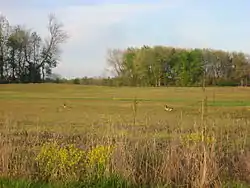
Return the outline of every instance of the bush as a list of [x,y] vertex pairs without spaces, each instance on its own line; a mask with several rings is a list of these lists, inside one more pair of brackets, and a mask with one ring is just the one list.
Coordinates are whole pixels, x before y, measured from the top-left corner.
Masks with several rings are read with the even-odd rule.
[[80,149],[71,144],[70,145],[60,146],[58,143],[55,142],[51,143],[45,143],[42,147],[39,153],[36,158],[40,172],[40,179],[48,181],[49,180],[58,180],[66,182],[77,181],[85,176],[85,180],[90,181],[97,181],[105,176],[104,174],[113,150],[113,147],[109,146],[97,146],[87,152]]
[[81,82],[79,78],[75,78],[73,81],[73,84],[79,84],[77,85],[81,84]]
[[42,178],[43,179],[56,180],[60,179],[58,180],[68,181],[77,180],[77,171],[79,171],[79,168],[83,169],[84,165],[85,152],[77,148],[73,145],[67,145],[63,147],[60,146],[56,143],[47,143],[42,146],[41,150],[36,159],[38,162],[39,168],[41,172]]

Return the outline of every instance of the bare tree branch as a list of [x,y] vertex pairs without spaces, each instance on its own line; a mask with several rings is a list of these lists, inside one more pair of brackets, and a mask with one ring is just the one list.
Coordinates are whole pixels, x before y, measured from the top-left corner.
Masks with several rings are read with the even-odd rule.
[[123,70],[123,57],[124,51],[117,49],[109,49],[107,53],[107,60],[108,68],[111,72],[117,76],[120,76]]
[[54,14],[50,14],[49,17],[49,23],[48,25],[49,35],[48,39],[45,39],[45,44],[44,49],[46,49],[45,55],[42,60],[38,67],[38,68],[43,67],[45,62],[46,62],[48,57],[50,53],[54,55],[57,55],[59,52],[59,47],[58,45],[65,42],[68,38],[69,37],[67,33],[61,28],[63,28],[63,24],[61,23],[59,23]]

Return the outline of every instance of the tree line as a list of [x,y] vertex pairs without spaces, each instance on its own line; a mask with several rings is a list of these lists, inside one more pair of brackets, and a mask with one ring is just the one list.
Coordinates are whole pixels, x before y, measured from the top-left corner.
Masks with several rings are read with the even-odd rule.
[[35,31],[26,28],[20,25],[11,25],[6,17],[0,14],[0,83],[36,83],[43,82],[52,74],[52,69],[56,67],[58,63],[60,56],[60,49],[59,47],[61,43],[65,42],[68,37],[66,33],[63,29],[63,25],[56,18],[53,14],[50,14],[48,21],[48,37],[43,38]]
[[55,78],[53,82],[60,83],[78,84],[87,85],[120,86],[151,86],[155,87],[166,86],[201,86],[205,84],[207,86],[248,86],[250,78],[250,60],[249,55],[241,52],[229,52],[220,50],[208,49],[184,49],[165,46],[156,46],[152,47],[146,46],[135,48],[130,47],[124,50],[118,49],[109,49],[107,55],[107,68],[113,75],[112,77],[104,78],[91,78],[87,77],[71,79]]
[[242,52],[230,52],[221,50],[207,49],[185,49],[166,46],[155,46],[129,47],[126,49],[109,49],[107,55],[107,69],[112,72],[113,76],[106,78],[90,78],[86,77],[69,80],[53,76],[53,69],[57,66],[60,59],[60,45],[67,40],[68,36],[63,29],[63,25],[56,18],[53,14],[50,14],[48,21],[48,37],[42,38],[37,32],[18,25],[11,25],[5,16],[0,15],[0,83],[35,83],[44,82],[69,83],[89,85],[126,86],[152,86],[156,87],[165,86],[199,86],[204,83],[207,85],[247,85],[250,78],[250,60],[249,55]]
[[162,86],[199,86],[204,83],[207,85],[248,85],[248,81],[250,78],[250,60],[249,55],[241,52],[232,52],[210,49],[184,49],[165,46],[156,46],[152,47],[148,46],[144,46],[139,48],[130,47],[125,50],[113,49],[108,50],[108,56],[107,60],[108,64],[108,68],[113,74],[118,85],[135,86],[153,86],[157,87]]

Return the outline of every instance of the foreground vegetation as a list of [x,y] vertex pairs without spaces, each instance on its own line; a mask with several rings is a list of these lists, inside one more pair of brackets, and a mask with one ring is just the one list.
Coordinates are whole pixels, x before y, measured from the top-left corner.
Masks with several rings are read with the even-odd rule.
[[[247,187],[250,182],[249,149],[249,136],[250,114],[249,88],[207,88],[204,94],[200,88],[130,88],[90,87],[74,85],[44,84],[32,84],[28,85],[0,85],[0,125],[1,129],[0,156],[0,166],[1,184],[6,187],[85,187],[142,187],[142,184],[146,187],[223,187]],[[171,112],[163,111],[166,103],[175,109]]]

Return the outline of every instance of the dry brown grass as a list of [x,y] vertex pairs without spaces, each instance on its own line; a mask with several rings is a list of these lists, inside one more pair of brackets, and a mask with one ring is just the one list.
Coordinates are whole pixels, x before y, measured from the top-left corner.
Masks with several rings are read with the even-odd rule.
[[[248,161],[250,149],[249,140],[250,111],[248,108],[250,97],[248,88],[208,88],[206,92],[210,106],[205,109],[203,119],[201,116],[202,112],[201,108],[202,90],[198,88],[121,88],[91,87],[64,85],[35,85],[5,85],[0,87],[0,128],[1,132],[0,153],[0,175],[7,177],[18,177],[34,179],[40,178],[40,170],[35,159],[43,143],[54,141],[65,144],[75,143],[79,148],[88,149],[97,144],[117,146],[107,169],[109,174],[113,173],[120,174],[128,180],[138,185],[144,184],[176,187],[180,186],[187,187],[221,187],[224,182],[236,180],[250,182],[250,166]],[[133,100],[120,101],[121,98],[132,98],[136,96],[138,98],[151,99],[151,101],[140,101],[136,104],[137,112],[133,111]],[[174,107],[173,113],[164,111],[165,102]],[[79,180],[85,177],[82,171],[76,171],[76,176]],[[208,136],[215,139],[215,141],[205,141]],[[190,135],[189,142],[182,139]],[[97,97],[94,99],[84,99],[84,97]],[[62,107],[65,101],[67,108]],[[239,99],[244,105],[240,106]]]

